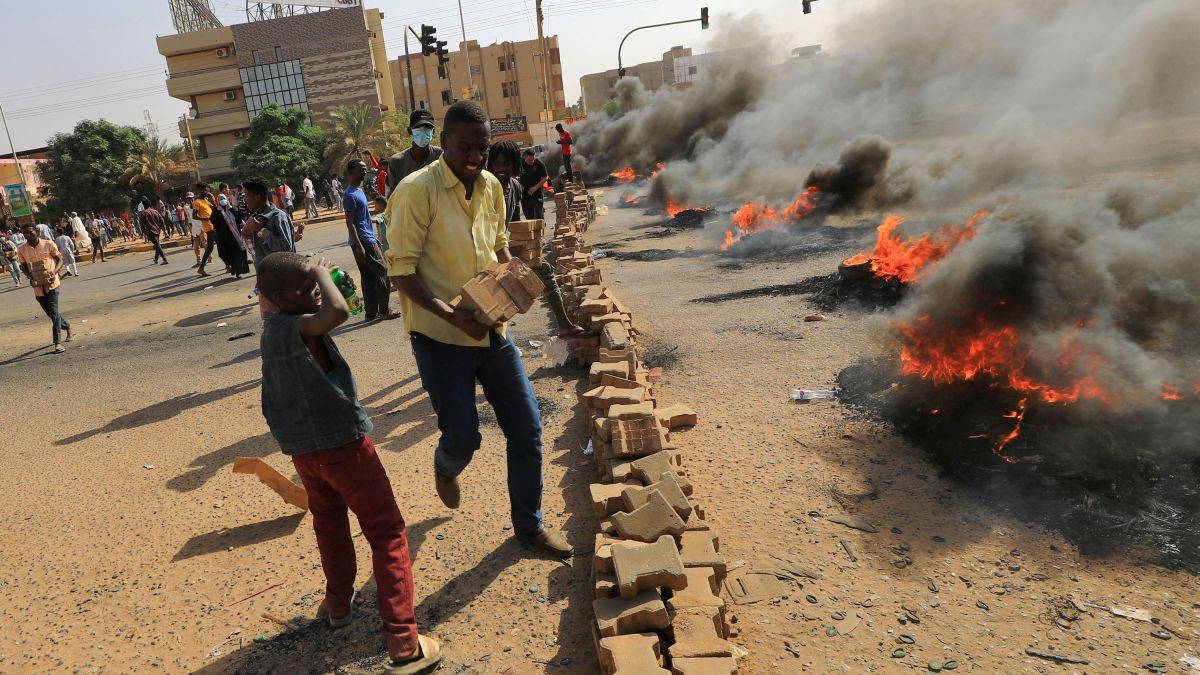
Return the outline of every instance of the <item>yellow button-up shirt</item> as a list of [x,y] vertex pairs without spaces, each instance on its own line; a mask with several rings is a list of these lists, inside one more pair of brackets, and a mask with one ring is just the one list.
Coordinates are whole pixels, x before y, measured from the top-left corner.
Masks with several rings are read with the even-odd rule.
[[[476,179],[471,200],[466,199],[465,187],[442,158],[406,177],[391,193],[387,203],[389,276],[417,275],[426,283],[434,297],[449,303],[456,296],[464,284],[475,276],[490,262],[497,261],[497,252],[508,247],[503,193],[500,183],[493,175],[485,171]],[[464,346],[488,346],[489,338],[474,340],[454,326],[402,295],[400,299],[405,336],[415,331],[442,343]]]

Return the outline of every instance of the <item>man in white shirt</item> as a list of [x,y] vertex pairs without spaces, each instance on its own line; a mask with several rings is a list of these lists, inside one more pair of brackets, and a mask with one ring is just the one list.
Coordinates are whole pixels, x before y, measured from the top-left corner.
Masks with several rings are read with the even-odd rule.
[[53,232],[47,224],[42,223],[38,223],[36,227],[39,237],[48,241],[54,241],[55,237]]
[[302,182],[302,188],[305,199],[305,214],[307,218],[315,218],[318,214],[317,212],[316,197],[313,183],[310,178],[305,177]]

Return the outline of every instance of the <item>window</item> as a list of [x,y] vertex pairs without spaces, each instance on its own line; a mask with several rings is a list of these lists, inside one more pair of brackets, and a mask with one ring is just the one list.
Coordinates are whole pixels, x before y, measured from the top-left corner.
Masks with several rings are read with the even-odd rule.
[[261,55],[258,50],[252,50],[252,59],[254,64],[258,65],[262,63]]
[[688,66],[688,75],[696,75],[698,71],[698,67],[694,65],[690,65],[692,66]]
[[422,99],[418,101],[418,107],[421,109],[428,109],[428,103],[426,100]]
[[507,71],[509,68],[509,61],[507,56],[503,56],[498,58],[498,66],[500,71],[503,72]]
[[451,92],[448,90],[444,90],[441,92],[442,104],[447,106],[451,104]]
[[439,79],[447,79],[446,72],[444,64],[439,64],[437,70]]
[[283,53],[281,47],[277,46],[274,49],[275,57],[277,62],[280,62],[284,60]]
[[502,96],[506,98],[519,97],[518,88],[518,83],[515,81],[513,82],[502,83]]
[[285,108],[309,110],[309,106],[299,59],[267,65],[258,65],[240,69],[244,95],[249,116],[253,118],[271,103],[276,103]]
[[426,78],[424,74],[420,74],[415,76],[414,80],[416,85],[426,85]]

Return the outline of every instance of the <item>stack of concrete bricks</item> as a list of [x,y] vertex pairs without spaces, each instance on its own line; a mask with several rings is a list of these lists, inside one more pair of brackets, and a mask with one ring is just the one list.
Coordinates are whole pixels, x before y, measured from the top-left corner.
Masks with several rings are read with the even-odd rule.
[[717,533],[710,527],[683,467],[683,455],[672,440],[671,430],[696,424],[698,416],[684,405],[661,407],[649,371],[639,357],[632,315],[605,284],[581,237],[595,217],[594,203],[583,189],[569,189],[556,195],[557,217],[552,244],[567,310],[577,324],[599,330],[598,338],[571,341],[577,360],[589,368],[589,388],[583,395],[598,481],[589,487],[598,527],[593,554],[593,632],[602,672],[608,675],[728,675],[738,673],[734,646],[730,641],[725,602],[719,595],[727,570]]
[[510,320],[518,314],[527,312],[544,289],[544,285],[538,276],[521,259],[513,258],[506,263],[490,262],[479,274],[464,285],[457,296],[451,302],[452,306],[476,310],[482,313],[490,325]]
[[545,225],[545,221],[540,219],[534,220],[513,221],[507,224],[509,235],[509,250],[529,266],[533,268],[539,267],[542,263],[543,240]]

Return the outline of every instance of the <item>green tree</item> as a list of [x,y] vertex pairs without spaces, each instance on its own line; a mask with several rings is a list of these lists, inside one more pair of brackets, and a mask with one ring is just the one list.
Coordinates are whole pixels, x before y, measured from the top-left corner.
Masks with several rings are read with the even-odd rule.
[[181,144],[172,145],[156,137],[142,139],[140,147],[129,157],[133,165],[122,175],[122,179],[134,188],[140,185],[149,187],[157,198],[164,198],[167,190],[187,184],[196,167],[185,146]]
[[322,154],[329,142],[323,129],[310,123],[309,112],[297,109],[284,109],[274,103],[264,108],[251,122],[250,132],[245,140],[234,148],[231,157],[233,166],[242,177],[260,176],[270,180],[283,179],[293,186],[299,185],[305,176],[314,177],[319,175]]
[[606,113],[611,118],[615,118],[620,116],[620,106],[618,102],[615,98],[610,98],[602,107],[602,111]]
[[120,179],[134,164],[130,157],[143,147],[145,141],[141,131],[133,127],[116,125],[105,120],[83,120],[76,124],[71,133],[58,133],[49,140],[47,159],[39,163],[37,169],[47,196],[46,212],[58,215],[65,211],[102,211],[109,208],[127,208],[136,191]]
[[331,141],[326,149],[323,165],[329,173],[341,175],[347,162],[353,158],[363,158],[365,152],[370,151],[381,159],[387,156],[396,142],[396,115],[392,113],[381,114],[378,108],[364,104],[353,104],[336,107],[322,124]]

